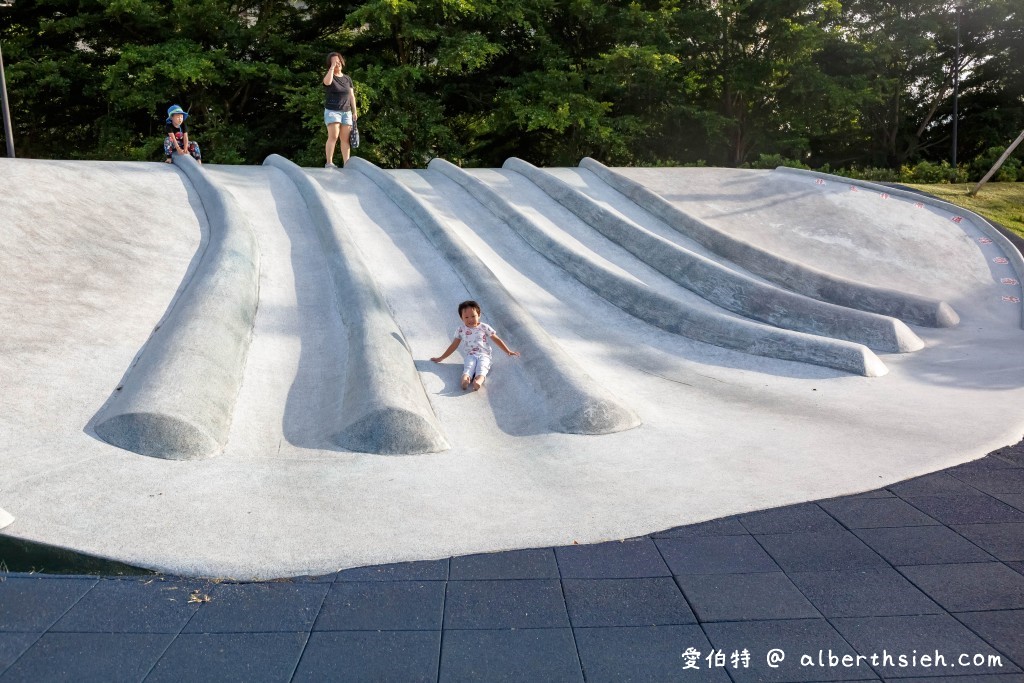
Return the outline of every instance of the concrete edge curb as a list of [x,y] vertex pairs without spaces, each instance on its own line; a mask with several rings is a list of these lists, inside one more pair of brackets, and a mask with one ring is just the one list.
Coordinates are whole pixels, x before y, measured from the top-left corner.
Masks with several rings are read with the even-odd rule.
[[383,454],[417,454],[443,451],[450,448],[424,389],[407,341],[391,312],[344,219],[339,215],[325,191],[296,164],[278,155],[270,155],[262,165],[280,170],[292,183],[308,209],[320,244],[325,254],[338,308],[349,338],[346,379],[340,414],[325,416],[327,420],[338,421],[335,437],[338,444],[353,451]]
[[94,419],[95,434],[112,445],[144,455],[176,460],[195,459],[210,456],[222,449],[228,437],[234,406],[242,381],[259,298],[260,249],[254,233],[232,195],[212,182],[198,163],[189,156],[176,155],[174,161],[198,193],[209,222],[209,241],[196,267],[138,355],[122,383]]
[[346,166],[368,177],[403,211],[407,214],[445,258],[475,297],[485,301],[488,313],[498,324],[504,338],[525,349],[520,361],[536,390],[543,396],[552,419],[549,425],[554,431],[581,434],[605,434],[627,430],[641,425],[639,417],[586,374],[572,357],[563,351],[505,288],[496,277],[451,228],[446,225],[410,190],[384,170],[365,160],[353,157]]
[[670,242],[628,219],[611,211],[553,175],[518,158],[512,157],[505,161],[503,168],[519,173],[607,238],[674,281],[722,308],[769,325],[863,344],[875,350],[887,352],[911,352],[924,348],[924,342],[899,319],[824,302],[756,279],[725,267],[715,261]]
[[906,322],[933,327],[951,327],[959,323],[959,317],[948,303],[912,294],[866,284],[836,276],[775,254],[733,237],[682,211],[659,195],[586,156],[578,166],[590,171],[612,187],[680,232],[696,240],[716,253],[758,275],[801,294],[842,306],[859,309],[897,318]]
[[15,518],[4,510],[5,509],[0,508],[0,530],[8,526],[14,522]]
[[[835,182],[843,182],[905,199],[912,199],[948,211],[953,214],[967,216],[983,232],[1002,248],[1014,269],[1018,282],[1024,282],[1024,257],[1014,244],[984,217],[970,210],[940,199],[908,190],[881,185],[867,181],[834,175],[811,170],[786,167],[777,167],[776,171],[821,178]],[[1022,301],[1022,318],[1021,325],[1024,329],[1024,301]]]
[[756,355],[816,364],[867,376],[879,376],[887,372],[884,365],[871,350],[860,344],[782,329],[744,319],[736,318],[711,310],[701,310],[644,287],[614,272],[587,255],[569,249],[549,236],[545,231],[480,180],[444,160],[434,159],[430,165],[460,184],[473,196],[514,230],[539,253],[606,300],[630,315],[666,331],[716,346],[733,349]]

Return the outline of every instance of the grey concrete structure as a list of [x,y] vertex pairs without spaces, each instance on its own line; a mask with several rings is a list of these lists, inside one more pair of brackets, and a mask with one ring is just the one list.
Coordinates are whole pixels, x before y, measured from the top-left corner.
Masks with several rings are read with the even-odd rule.
[[[778,172],[820,179],[829,182],[848,184],[853,187],[862,187],[880,194],[904,198],[917,204],[933,206],[951,214],[950,218],[958,223],[964,217],[969,217],[973,224],[977,226],[1007,258],[1018,279],[1024,279],[1024,259],[1007,237],[1003,234],[985,218],[974,212],[934,197],[898,188],[894,188],[856,179],[849,179],[829,174],[803,169],[779,167]],[[1021,324],[1024,328],[1024,310],[1022,310]],[[1021,301],[1022,309],[1024,309],[1024,301]]]
[[[321,576],[253,583],[159,575],[123,576],[128,568],[105,565],[104,576],[39,574],[39,567],[55,568],[43,554],[30,561],[8,552],[9,571],[0,573],[0,675],[3,681],[254,679],[283,682],[336,680],[381,681],[523,680],[530,681],[802,681],[812,679],[1020,683],[1024,661],[1024,442],[968,464],[860,494],[736,515],[609,543],[557,546],[353,568]],[[93,574],[97,568],[92,558],[76,558],[75,571]]]
[[903,322],[893,318],[835,305],[788,291],[731,269],[662,238],[600,204],[561,180],[520,159],[510,157],[502,167],[524,175],[557,201],[604,235],[679,284],[699,294],[712,303],[749,318],[787,329],[860,343],[882,352],[911,352],[923,348],[924,344]]
[[392,454],[413,454],[442,451],[450,447],[435,416],[419,379],[409,345],[392,315],[344,220],[321,189],[298,166],[278,155],[272,155],[263,163],[284,172],[294,184],[305,202],[326,257],[340,314],[345,323],[348,345],[346,381],[341,404],[334,413],[322,416],[325,421],[339,423],[335,438],[338,444],[353,451]]
[[428,168],[440,171],[464,187],[485,206],[518,233],[542,255],[571,274],[582,283],[625,312],[661,329],[714,345],[738,350],[751,354],[816,364],[870,377],[882,376],[888,372],[881,360],[865,345],[776,328],[725,314],[716,308],[694,306],[651,290],[603,265],[595,259],[562,245],[483,182],[442,159],[433,159]]
[[557,346],[464,243],[406,188],[382,170],[365,160],[357,158],[350,161],[351,168],[367,176],[382,188],[417,224],[470,286],[489,302],[488,309],[499,325],[526,343],[522,364],[532,379],[537,393],[544,398],[551,428],[556,431],[577,434],[606,434],[636,427],[641,423],[635,414],[579,369],[578,365]]
[[93,428],[99,437],[116,446],[141,454],[170,459],[193,459],[215,455],[226,443],[236,397],[240,387],[259,297],[259,244],[234,198],[211,182],[199,164],[187,154],[173,157],[197,190],[211,227],[194,268],[182,285],[178,295],[110,399],[95,417]]
[[[990,238],[972,216],[869,189],[787,172],[704,168],[614,168],[676,207],[738,240],[828,274],[950,303],[963,319],[956,328],[911,327],[926,345],[915,353],[878,354],[890,373],[873,379],[821,366],[744,353],[667,332],[625,312],[542,255],[458,183],[437,170],[358,170],[303,169],[326,209],[341,218],[407,346],[417,375],[409,386],[423,392],[450,449],[395,457],[344,448],[336,440],[354,349],[333,282],[332,247],[325,250],[311,206],[282,169],[204,164],[202,173],[232,198],[260,244],[259,302],[225,445],[215,457],[183,461],[146,457],[97,439],[88,427],[198,264],[214,220],[193,183],[173,164],[0,159],[0,496],[0,505],[17,520],[3,530],[4,541],[36,541],[181,575],[248,579],[331,573],[341,568],[526,548],[572,548],[755,511],[873,490],[964,463],[1021,438],[1024,368],[1014,360],[1021,343],[1021,287],[1008,248]],[[706,310],[713,306],[609,239],[519,173],[500,169],[467,170],[564,247],[657,294]],[[480,300],[485,318],[522,358],[496,357],[484,390],[461,392],[459,354],[440,365],[429,361],[450,343],[459,300]],[[533,369],[550,360],[553,371],[579,370],[641,423],[604,435],[557,432],[559,376]],[[582,168],[552,168],[544,171],[657,237],[754,279]],[[919,487],[910,503],[950,524],[976,524],[1000,507],[940,475],[949,499]],[[859,530],[886,512],[851,500],[833,511]],[[545,348],[501,311],[508,296],[551,342]],[[977,472],[971,481],[1015,502],[1009,474]],[[760,538],[795,565],[793,548],[807,539]],[[868,530],[864,542],[903,552],[894,533]],[[459,241],[461,257],[427,234],[419,219]],[[621,543],[601,545],[589,562],[604,567]],[[462,261],[485,269],[498,286],[472,280]],[[922,517],[895,503],[890,512],[914,523]],[[566,578],[579,577],[580,560],[566,556]],[[762,537],[782,533],[755,514]],[[683,588],[706,598],[707,586],[696,580]],[[929,549],[915,544],[904,551],[914,561]],[[691,573],[699,573],[715,555],[694,560]]]
[[723,257],[740,265],[754,273],[802,294],[836,304],[895,317],[910,323],[935,327],[956,326],[959,322],[959,316],[949,303],[921,296],[866,284],[810,268],[803,264],[784,258],[729,235],[682,211],[655,193],[608,168],[591,158],[583,158],[579,166],[590,171],[684,234],[691,237]]

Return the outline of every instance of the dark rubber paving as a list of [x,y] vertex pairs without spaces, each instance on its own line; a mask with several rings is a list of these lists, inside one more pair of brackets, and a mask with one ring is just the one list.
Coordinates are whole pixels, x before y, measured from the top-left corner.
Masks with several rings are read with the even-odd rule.
[[1024,683],[1024,441],[977,461],[864,494],[734,516],[611,543],[527,550],[347,570],[334,575],[258,583],[241,583],[160,576],[109,577],[0,573],[0,681],[545,681],[803,681],[874,680]]

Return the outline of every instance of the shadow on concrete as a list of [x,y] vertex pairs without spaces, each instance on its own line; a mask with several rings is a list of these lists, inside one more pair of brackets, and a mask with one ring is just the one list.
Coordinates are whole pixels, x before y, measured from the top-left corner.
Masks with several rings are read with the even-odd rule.
[[[338,303],[319,237],[303,201],[286,175],[276,169],[269,169],[280,182],[270,181],[271,194],[278,209],[278,216],[290,242],[296,297],[296,317],[295,332],[299,339],[300,351],[296,375],[289,390],[282,419],[282,436],[295,447],[342,452],[348,452],[330,438],[340,430],[341,414],[346,377],[347,340],[343,323],[325,325],[323,331],[312,318],[323,307],[316,304],[326,296],[329,300],[329,314],[341,320]],[[308,242],[324,267],[309,268],[304,258],[304,242]],[[295,212],[284,208],[289,202],[298,205],[302,221],[295,221]],[[342,335],[332,337],[327,331],[340,328]]]

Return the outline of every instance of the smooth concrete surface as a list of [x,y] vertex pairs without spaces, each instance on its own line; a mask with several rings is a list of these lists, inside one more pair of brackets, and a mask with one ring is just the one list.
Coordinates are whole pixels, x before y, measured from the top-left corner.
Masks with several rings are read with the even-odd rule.
[[348,165],[370,178],[415,222],[475,293],[466,296],[486,299],[489,314],[502,330],[498,335],[513,334],[523,346],[525,354],[521,364],[531,381],[534,397],[526,400],[533,402],[542,397],[544,404],[542,413],[554,431],[576,434],[604,434],[637,427],[640,422],[636,415],[579,369],[578,365],[559,348],[531,318],[487,268],[450,229],[407,188],[381,169],[357,157]]
[[[802,169],[779,167],[776,171],[812,177],[820,181],[847,184],[852,190],[860,187],[865,188],[877,196],[896,196],[913,202],[915,207],[922,208],[926,204],[948,213],[950,219],[959,223],[965,216],[970,218],[971,222],[988,237],[1005,256],[1014,270],[1018,280],[1024,279],[1024,258],[1007,237],[988,220],[976,213],[937,198],[904,189],[894,188],[856,179],[848,179],[833,175]],[[1024,328],[1024,310],[1022,310],[1021,324]],[[1024,301],[1021,301],[1022,309],[1024,309]]]
[[353,451],[394,454],[414,454],[447,450],[449,446],[423,389],[410,350],[354,240],[346,222],[320,188],[298,166],[278,155],[272,155],[263,164],[280,169],[294,183],[309,212],[330,270],[339,312],[345,323],[348,346],[346,378],[340,410],[323,418],[340,424],[335,439],[339,445]]
[[[42,574],[31,569],[53,568],[45,556],[7,552],[8,571],[0,573],[0,680],[11,681],[309,681],[439,682],[444,681],[785,681],[828,680],[841,671],[841,680],[952,683],[1020,683],[1024,674],[1024,442],[973,462],[871,492],[742,514],[609,543],[547,547],[355,568],[319,576],[255,583],[158,575],[124,576],[111,566],[104,576]],[[695,662],[687,671],[682,652]]]
[[483,181],[441,159],[435,159],[429,165],[454,180],[497,217],[511,227],[542,255],[624,312],[665,331],[717,346],[734,349],[755,355],[811,363],[871,377],[887,374],[885,366],[872,351],[863,345],[771,327],[730,315],[713,306],[692,305],[649,289],[641,283],[606,266],[586,252],[561,243],[512,204],[523,193],[512,190],[501,194]]
[[[259,307],[226,445],[217,457],[179,462],[141,456],[97,440],[87,428],[176,296],[210,227],[197,192],[171,164],[0,160],[0,213],[0,502],[18,520],[3,533],[179,574],[255,578],[324,573],[349,566],[618,539],[732,514],[865,491],[964,462],[1021,439],[1024,423],[1017,408],[1024,396],[1020,317],[1020,288],[1006,252],[967,217],[957,224],[943,209],[776,172],[717,169],[616,169],[721,230],[822,271],[950,302],[962,321],[953,328],[913,327],[926,346],[916,353],[881,355],[890,374],[871,379],[813,365],[744,354],[670,334],[624,313],[544,257],[450,178],[431,170],[386,171],[456,237],[565,355],[643,421],[637,428],[597,436],[551,432],[550,406],[521,359],[497,358],[482,392],[461,392],[457,356],[440,365],[429,362],[449,344],[461,299],[474,297],[511,348],[530,352],[532,343],[492,316],[492,292],[477,289],[382,187],[355,169],[306,169],[343,217],[413,355],[420,381],[452,448],[444,452],[396,457],[343,450],[331,439],[347,376],[348,336],[309,208],[277,168],[203,165],[210,180],[234,196],[257,237],[261,254]],[[668,296],[700,298],[617,246],[520,176],[536,203],[518,208],[564,242],[582,245],[619,271]],[[659,237],[709,257],[708,252],[582,168],[546,170]],[[480,169],[471,174],[487,182],[509,182],[501,171]]]
[[96,416],[92,428],[98,436],[114,446],[145,455],[169,459],[192,459],[212,456],[225,446],[243,373],[259,296],[259,246],[244,213],[231,196],[209,181],[201,166],[190,155],[179,155],[174,158],[198,193],[211,230],[195,259],[195,268],[189,273],[178,294],[108,401]]
[[[671,201],[625,175],[612,171],[592,158],[584,158],[579,166],[590,171],[681,232],[697,240],[721,256],[786,287],[809,296],[840,305],[857,308],[899,318],[908,323],[938,327],[955,326],[959,321],[956,311],[946,302],[915,294],[867,284],[855,278],[845,278],[832,273],[810,268],[799,259],[789,259],[753,242],[737,238],[675,205]],[[688,188],[679,194],[690,195]]]
[[502,167],[520,173],[557,201],[608,238],[677,283],[695,292],[710,302],[743,316],[779,327],[860,343],[881,352],[911,352],[923,348],[924,344],[901,320],[816,300],[767,283],[731,269],[662,238],[600,204],[556,177],[520,159],[510,157]]

